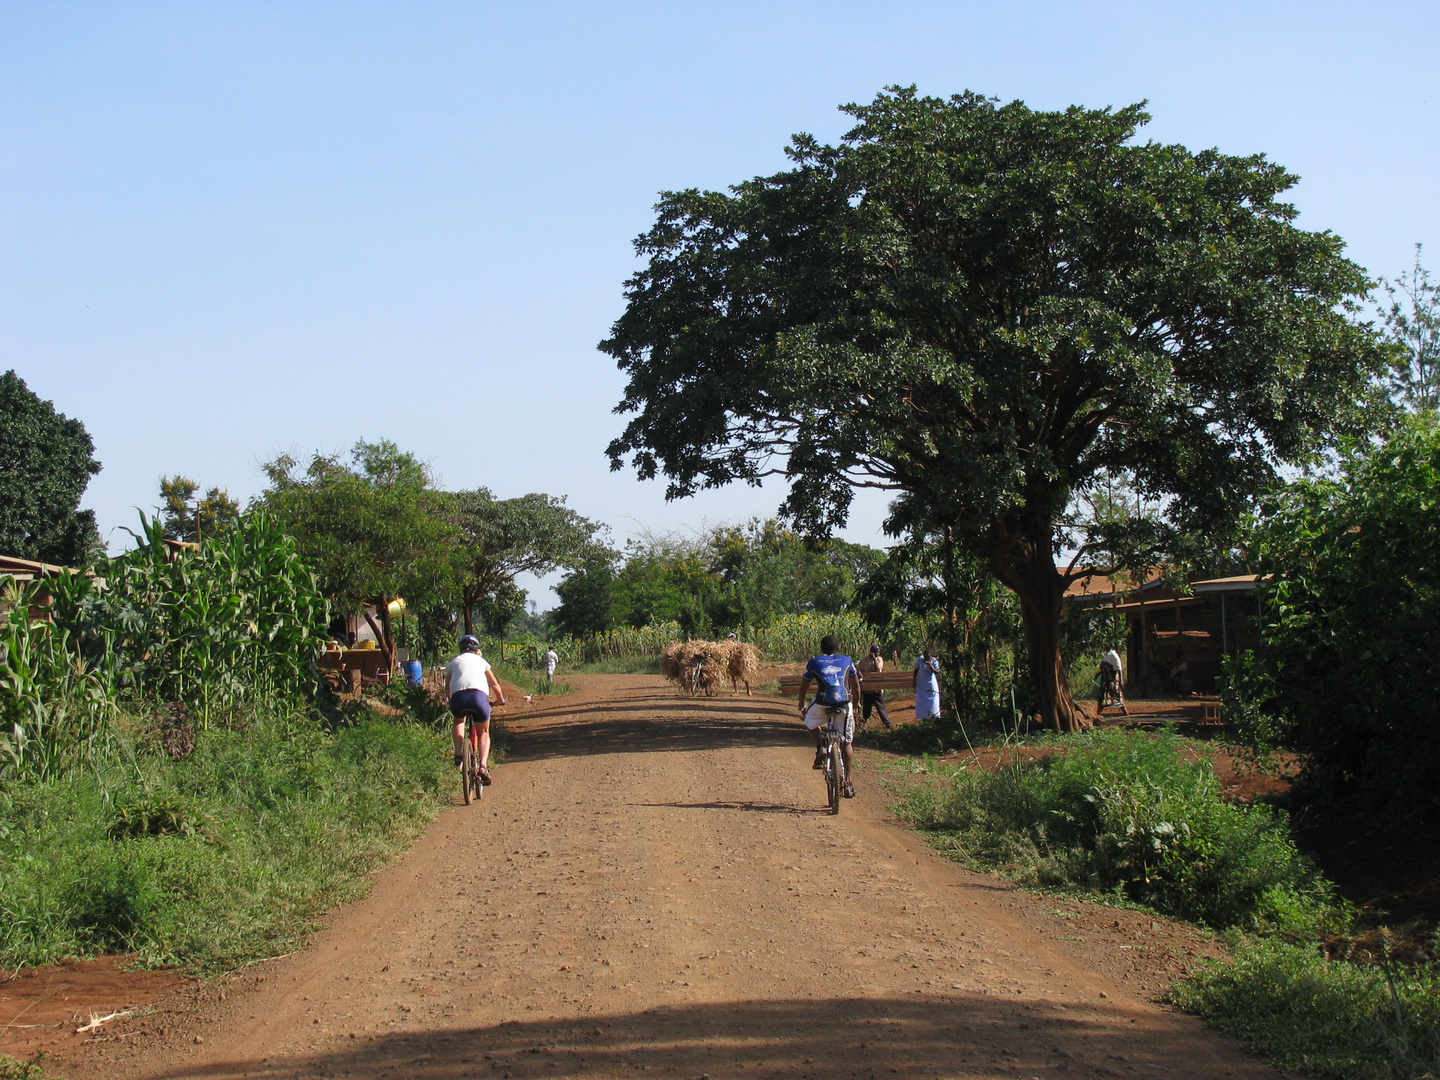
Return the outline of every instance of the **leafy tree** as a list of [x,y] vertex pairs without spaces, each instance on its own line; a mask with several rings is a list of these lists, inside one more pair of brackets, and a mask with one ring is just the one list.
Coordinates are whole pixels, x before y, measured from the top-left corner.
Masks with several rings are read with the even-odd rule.
[[[516,616],[524,610],[524,595],[513,584],[520,573],[543,575],[560,568],[575,568],[591,549],[598,526],[565,505],[565,498],[536,493],[499,501],[485,488],[472,491],[445,494],[443,501],[456,545],[453,558],[460,577],[460,605],[466,634],[473,631],[475,605],[488,599],[494,603],[506,597]],[[487,618],[499,618],[498,611]]]
[[1440,816],[1440,634],[1440,424],[1432,414],[1412,418],[1382,447],[1358,442],[1345,452],[1338,478],[1300,481],[1285,491],[1261,528],[1256,549],[1262,570],[1271,577],[1262,584],[1264,648],[1252,659],[1245,682],[1250,700],[1275,722],[1269,737],[1304,756],[1303,790],[1313,799],[1357,807],[1391,828]]
[[[451,560],[456,536],[454,527],[445,519],[440,494],[434,490],[428,471],[418,460],[388,441],[372,443],[361,440],[353,447],[348,465],[339,455],[315,454],[303,473],[297,472],[298,463],[290,455],[281,455],[263,466],[270,482],[259,501],[296,541],[300,555],[316,570],[322,592],[343,612],[362,611],[394,664],[396,644],[388,612],[389,601],[404,595],[409,606],[420,611],[447,599],[455,571]],[[377,609],[373,618],[366,609],[367,604]]]
[[1440,407],[1440,283],[1434,282],[1421,262],[1421,245],[1416,243],[1413,269],[1393,281],[1381,280],[1389,302],[1380,306],[1379,313],[1388,338],[1396,347],[1396,355],[1391,367],[1390,384],[1394,397],[1412,411],[1433,411]]
[[199,484],[178,473],[175,477],[161,477],[159,492],[162,500],[162,523],[165,538],[193,542],[207,536],[213,536],[236,523],[240,516],[240,506],[226,491],[212,486],[202,498],[197,499]]
[[633,545],[613,584],[614,610],[618,624],[638,627],[673,621],[679,623],[683,633],[691,637],[710,636],[715,630],[715,609],[722,596],[719,576],[712,571],[699,545],[669,540],[644,546]]
[[1073,498],[1108,470],[1128,470],[1147,497],[1163,498],[1175,529],[1196,533],[1222,527],[1288,463],[1310,462],[1338,433],[1365,427],[1364,396],[1385,363],[1374,336],[1344,317],[1369,286],[1363,270],[1342,257],[1339,237],[1296,229],[1294,208],[1278,198],[1296,178],[1268,160],[1133,140],[1148,116],[1141,108],[1044,112],[967,93],[943,101],[893,87],[869,104],[844,107],[858,123],[836,147],[799,134],[788,149],[794,168],[719,192],[664,193],[655,226],[636,242],[649,263],[627,282],[627,307],[602,345],[630,378],[618,411],[635,414],[607,450],[615,469],[628,459],[643,479],[664,474],[670,499],[728,483],[784,475],[790,488],[781,510],[809,534],[824,535],[845,520],[856,485],[897,491],[887,526],[896,535],[938,535],[942,530],[1014,592],[1020,604],[1036,697],[1047,722],[1066,728],[1089,726],[1070,694],[1061,651],[1062,598],[1072,571],[1056,566],[1061,520]]
[[596,545],[568,572],[555,589],[560,602],[552,615],[553,626],[559,633],[580,636],[612,629],[617,625],[614,594],[617,562],[621,556],[615,551]]
[[50,402],[41,400],[12,369],[0,377],[0,553],[29,559],[75,566],[87,565],[103,552],[93,512],[78,507],[90,478],[102,468],[93,456],[94,445],[82,423],[58,413]]
[[720,576],[723,591],[714,612],[714,622],[724,626],[759,626],[769,624],[776,616],[809,612],[836,613],[850,608],[858,583],[885,559],[882,551],[834,538],[822,544],[809,544],[797,533],[772,520],[716,529],[704,540],[711,570]]

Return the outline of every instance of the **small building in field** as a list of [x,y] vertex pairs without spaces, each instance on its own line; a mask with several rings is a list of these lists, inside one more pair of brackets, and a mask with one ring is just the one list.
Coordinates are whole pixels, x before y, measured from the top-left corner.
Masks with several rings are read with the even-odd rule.
[[12,586],[27,587],[39,582],[40,586],[31,597],[31,618],[51,622],[50,609],[53,605],[53,596],[43,583],[47,579],[81,572],[73,568],[7,555],[0,555],[0,614],[8,613],[11,603],[5,598]]
[[1126,683],[1131,694],[1191,695],[1217,693],[1225,656],[1259,646],[1257,574],[1191,580],[1179,589],[1158,569],[1128,580],[1097,574],[1078,577],[1067,591],[1067,602],[1094,611],[1106,610],[1125,620]]

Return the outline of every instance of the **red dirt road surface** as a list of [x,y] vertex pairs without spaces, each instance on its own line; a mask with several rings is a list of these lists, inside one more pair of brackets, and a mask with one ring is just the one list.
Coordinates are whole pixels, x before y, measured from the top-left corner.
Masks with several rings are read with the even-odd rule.
[[1153,1003],[1168,978],[1207,944],[1198,933],[1145,915],[1027,894],[947,862],[890,819],[880,775],[889,758],[861,749],[857,769],[861,797],[846,801],[838,818],[823,813],[823,785],[791,705],[770,697],[683,699],[656,676],[578,676],[574,694],[507,711],[516,744],[481,804],[450,808],[407,855],[378,876],[370,897],[340,910],[303,952],[260,965],[109,1027],[99,1041],[61,1046],[55,1066],[69,1078],[466,1078],[775,1077],[1271,1077],[1275,1073],[1193,1019]]

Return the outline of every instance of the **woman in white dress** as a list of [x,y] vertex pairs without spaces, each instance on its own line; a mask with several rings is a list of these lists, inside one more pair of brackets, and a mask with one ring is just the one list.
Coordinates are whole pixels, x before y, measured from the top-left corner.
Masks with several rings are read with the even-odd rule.
[[915,689],[915,719],[920,720],[940,716],[940,698],[938,676],[939,662],[927,645],[917,660],[912,675],[912,683]]

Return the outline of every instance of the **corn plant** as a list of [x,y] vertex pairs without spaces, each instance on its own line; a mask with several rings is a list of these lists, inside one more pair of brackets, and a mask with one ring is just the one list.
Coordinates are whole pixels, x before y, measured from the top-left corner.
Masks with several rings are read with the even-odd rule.
[[216,711],[259,697],[300,693],[315,683],[314,659],[327,616],[313,574],[296,553],[294,544],[265,514],[251,514],[196,550],[169,551],[159,521],[142,521],[135,549],[109,562],[103,585],[72,580],[56,591],[55,622],[80,637],[79,651],[107,668],[120,689],[154,700],[183,702],[193,707],[205,728]]
[[24,588],[10,585],[3,600],[9,609],[0,625],[0,783],[42,780],[58,774],[94,749],[97,742],[108,742],[114,710],[113,680],[104,667],[87,658],[76,635],[65,628],[32,618],[32,604],[37,603],[38,586]]

